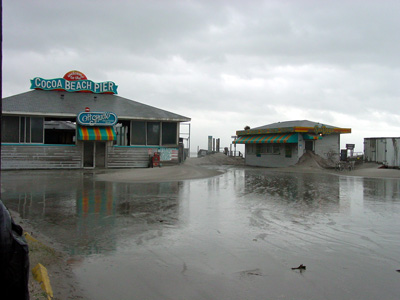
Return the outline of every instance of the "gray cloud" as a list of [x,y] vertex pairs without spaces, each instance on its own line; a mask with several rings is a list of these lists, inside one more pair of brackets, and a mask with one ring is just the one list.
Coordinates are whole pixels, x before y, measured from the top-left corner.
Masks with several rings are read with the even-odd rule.
[[118,83],[121,96],[182,114],[193,118],[192,146],[206,147],[207,135],[219,135],[227,146],[230,142],[230,136],[246,125],[253,127],[291,119],[309,119],[343,127],[353,127],[353,134],[343,136],[343,141],[355,139],[357,151],[362,151],[362,137],[377,135],[398,135],[400,124],[397,108],[399,97],[398,83],[400,78],[400,38],[397,31],[400,26],[400,3],[396,1],[271,1],[54,1],[46,0],[29,1],[16,0],[3,2],[3,96],[24,92],[29,89],[29,79],[38,76],[46,78],[62,77],[68,70],[77,69],[85,73],[92,80],[111,80]]

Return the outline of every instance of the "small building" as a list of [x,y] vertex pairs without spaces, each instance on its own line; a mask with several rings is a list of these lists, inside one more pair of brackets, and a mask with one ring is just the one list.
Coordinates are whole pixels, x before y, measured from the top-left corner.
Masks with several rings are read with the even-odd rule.
[[400,168],[400,154],[399,150],[400,142],[400,137],[372,137],[370,138],[364,138],[364,160],[368,162],[374,162],[382,164],[392,168]]
[[250,129],[240,130],[236,132],[237,138],[233,143],[240,144],[245,144],[245,164],[251,166],[274,167],[285,167],[295,165],[303,154],[308,150],[324,158],[334,162],[340,160],[340,134],[347,133],[351,133],[351,128],[340,128],[333,126],[305,120],[280,122]]
[[190,118],[124,98],[117,95],[117,85],[110,81],[97,83],[87,79],[85,75],[78,71],[70,71],[63,78],[47,79],[37,77],[31,80],[32,91],[4,98],[2,102],[2,117],[1,169],[69,169],[92,168],[122,168],[147,167],[151,156],[158,151],[162,164],[176,164],[184,159],[184,147],[180,133],[180,123],[189,122]]

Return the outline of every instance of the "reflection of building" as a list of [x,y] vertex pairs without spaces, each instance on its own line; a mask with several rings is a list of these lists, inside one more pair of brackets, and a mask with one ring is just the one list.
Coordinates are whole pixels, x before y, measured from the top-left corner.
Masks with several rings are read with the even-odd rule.
[[160,152],[161,161],[165,163],[177,163],[183,156],[183,146],[180,142],[180,124],[191,120],[186,117],[127,99],[116,95],[117,86],[111,81],[98,83],[88,80],[85,75],[77,71],[71,71],[61,78],[47,80],[37,77],[31,80],[32,91],[8,97],[3,99],[2,124],[2,146],[1,169],[31,169],[94,168],[148,167],[149,156],[156,152]]
[[375,180],[364,180],[363,185],[363,194],[365,200],[372,200],[374,204],[378,201],[385,202],[385,201],[390,202],[398,202],[398,196],[400,193],[400,182],[396,179],[377,179]]
[[261,172],[255,169],[244,169],[244,194],[246,194],[246,199],[255,199],[259,198],[263,199],[263,205],[276,205],[283,206],[287,209],[292,208],[299,212],[304,211],[310,213],[313,211],[333,212],[338,211],[340,202],[340,185],[338,176],[325,175],[308,173],[283,173]]
[[292,121],[275,123],[255,128],[238,131],[236,133],[238,138],[233,142],[237,144],[245,144],[245,162],[247,165],[268,167],[283,167],[296,164],[301,156],[308,150],[326,159],[338,160],[340,151],[340,134],[345,133],[351,133],[351,129],[347,128],[341,128],[314,122],[304,120],[302,121]]
[[375,162],[384,164],[390,167],[396,168],[400,167],[400,154],[399,150],[400,142],[400,137],[383,137],[379,138],[364,138],[364,152],[365,160],[371,162]]

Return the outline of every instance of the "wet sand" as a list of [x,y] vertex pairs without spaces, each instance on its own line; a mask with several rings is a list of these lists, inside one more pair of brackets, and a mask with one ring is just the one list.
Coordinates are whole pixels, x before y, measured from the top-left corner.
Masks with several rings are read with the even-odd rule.
[[166,182],[186,180],[199,179],[207,178],[223,174],[224,172],[188,164],[183,164],[181,165],[168,167],[139,169],[121,170],[113,171],[102,174],[96,176],[96,180],[102,181],[121,182]]
[[[219,164],[213,164],[208,161],[202,162],[201,159],[191,158],[183,164],[175,166],[167,167],[143,169],[135,169],[111,171],[104,174],[97,175],[95,180],[115,182],[166,182],[187,180],[200,179],[221,175],[223,171],[210,168],[210,166],[215,166]],[[336,171],[332,169],[325,169],[315,165],[310,166],[306,165],[288,167],[284,168],[265,168],[266,170],[276,172],[318,173],[327,173],[340,176],[354,176],[374,178],[400,178],[400,169],[380,168],[380,165],[375,163],[364,163],[352,170]],[[237,163],[236,166],[245,166],[241,163]],[[229,165],[228,163],[218,165]]]
[[83,299],[83,294],[79,288],[79,284],[76,280],[72,270],[71,258],[61,250],[62,247],[56,244],[54,240],[42,234],[33,226],[28,221],[21,218],[18,213],[14,211],[10,211],[11,214],[14,220],[17,224],[21,225],[25,233],[29,234],[34,240],[26,238],[29,248],[29,258],[30,268],[29,287],[30,299],[41,300],[46,300],[48,299],[42,289],[39,282],[34,280],[32,274],[32,270],[39,262],[46,267],[49,277],[54,296],[53,300],[74,299]]

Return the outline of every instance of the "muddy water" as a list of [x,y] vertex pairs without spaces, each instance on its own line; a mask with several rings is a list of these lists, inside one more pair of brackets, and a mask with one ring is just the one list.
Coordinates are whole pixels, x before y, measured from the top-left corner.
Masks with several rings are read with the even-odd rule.
[[[56,239],[76,260],[75,272],[90,299],[400,299],[400,254],[400,179],[373,179],[322,174],[278,173],[263,169],[241,168],[229,168],[224,175],[207,179],[165,183],[133,184],[96,181],[94,173],[77,171],[2,172],[2,198],[6,205],[34,223],[43,233]],[[291,270],[301,264],[307,266],[305,271]]]

